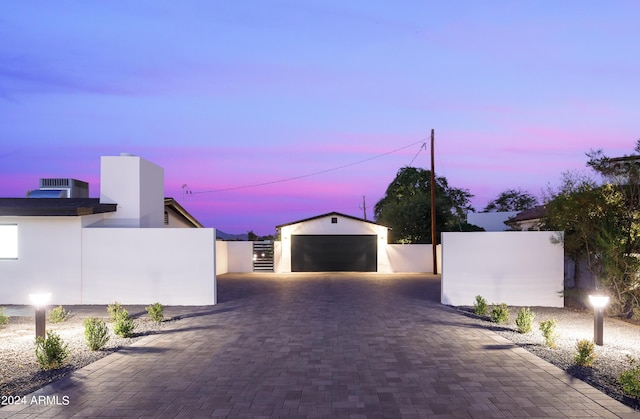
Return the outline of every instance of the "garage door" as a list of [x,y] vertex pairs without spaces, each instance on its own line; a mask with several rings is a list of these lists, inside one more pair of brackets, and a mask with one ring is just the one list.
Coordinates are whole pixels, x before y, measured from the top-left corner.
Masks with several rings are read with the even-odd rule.
[[377,272],[377,235],[291,235],[291,260],[292,272],[316,272],[339,271]]

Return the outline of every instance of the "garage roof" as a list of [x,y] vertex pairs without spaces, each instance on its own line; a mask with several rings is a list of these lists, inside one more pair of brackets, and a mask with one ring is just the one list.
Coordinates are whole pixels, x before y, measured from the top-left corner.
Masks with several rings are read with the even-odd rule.
[[[287,226],[305,222],[331,216],[339,216],[347,218],[354,220],[372,224],[377,225],[382,225],[371,221],[367,220],[357,217],[337,212],[328,213],[312,217],[296,221],[279,225],[276,226],[276,229]],[[392,229],[390,227],[382,226],[388,229]]]

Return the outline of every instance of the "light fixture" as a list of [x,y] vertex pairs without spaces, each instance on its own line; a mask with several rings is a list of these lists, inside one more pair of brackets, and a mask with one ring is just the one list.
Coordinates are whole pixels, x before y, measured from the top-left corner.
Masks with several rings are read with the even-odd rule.
[[46,307],[50,300],[51,294],[49,293],[35,293],[29,295],[30,300],[36,309],[35,318],[36,334],[36,338],[41,337],[45,338],[46,318]]
[[609,297],[602,295],[589,295],[589,300],[591,304],[594,308],[594,340],[593,338],[595,344],[601,346],[603,345],[603,329],[604,309],[609,301]]

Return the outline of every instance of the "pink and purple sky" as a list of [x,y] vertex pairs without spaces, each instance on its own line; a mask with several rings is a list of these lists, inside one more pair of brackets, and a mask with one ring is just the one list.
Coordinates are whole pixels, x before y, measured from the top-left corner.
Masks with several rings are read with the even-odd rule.
[[[43,177],[72,177],[90,182],[91,196],[99,196],[99,156],[130,152],[164,167],[166,196],[175,197],[206,226],[232,233],[274,234],[276,225],[333,211],[362,217],[362,196],[366,197],[368,219],[398,170],[407,165],[430,168],[429,149],[416,155],[434,127],[436,136],[436,173],[447,178],[451,186],[469,189],[477,211],[506,188],[521,188],[537,196],[549,184],[557,184],[563,171],[585,168],[587,150],[601,148],[611,157],[631,153],[640,133],[640,29],[637,24],[640,8],[638,1],[404,1],[179,1],[146,1],[130,2],[2,2],[0,10],[0,197],[21,197]],[[254,187],[247,186],[302,176],[295,180]],[[193,194],[182,197],[185,183]],[[403,150],[371,159],[414,143]],[[348,167],[305,177],[342,166]]]

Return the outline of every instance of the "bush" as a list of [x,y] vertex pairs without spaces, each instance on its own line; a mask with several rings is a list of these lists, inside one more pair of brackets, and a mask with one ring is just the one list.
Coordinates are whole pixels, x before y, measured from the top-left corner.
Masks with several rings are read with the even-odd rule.
[[118,313],[114,325],[114,333],[119,336],[126,338],[131,337],[135,328],[135,323],[133,319],[129,315],[128,311],[125,309],[121,309]]
[[146,310],[152,320],[158,323],[162,322],[164,318],[163,312],[164,308],[163,305],[158,302],[146,307]]
[[518,310],[516,324],[518,332],[524,334],[528,333],[532,330],[532,326],[535,315],[528,307],[523,307]]
[[474,313],[477,315],[481,316],[485,316],[487,313],[488,308],[486,300],[482,297],[482,296],[478,295],[475,297],[474,308]]
[[94,351],[103,348],[109,339],[109,332],[106,324],[103,319],[87,318],[84,322],[85,331],[84,332],[85,340],[90,350]]
[[556,323],[555,319],[551,319],[542,322],[541,321],[539,327],[545,339],[545,344],[550,348],[556,348],[557,333],[556,332]]
[[49,321],[52,323],[58,323],[63,322],[68,319],[71,313],[70,311],[66,310],[60,305],[61,306],[56,307],[52,309],[49,315]]
[[576,342],[576,352],[574,356],[575,363],[580,366],[588,367],[592,365],[594,361],[596,356],[594,350],[595,350],[595,346],[593,342],[587,339],[583,339]]
[[56,369],[61,367],[68,355],[68,347],[59,336],[55,332],[51,331],[52,332],[47,332],[46,337],[36,337],[36,346],[35,351],[36,357],[42,369],[47,370]]
[[8,323],[9,322],[9,318],[8,316],[4,314],[4,307],[0,307],[0,325],[3,325]]
[[504,323],[509,321],[509,311],[508,307],[506,303],[502,303],[498,305],[494,304],[491,311],[491,317],[492,321],[499,324]]
[[635,359],[627,354],[627,360],[629,364],[629,369],[624,371],[619,375],[618,380],[622,387],[624,392],[629,395],[635,397],[636,399],[640,398],[640,363]]
[[126,311],[119,302],[115,301],[114,303],[108,305],[107,308],[108,313],[111,321],[114,322],[116,321],[119,315],[122,311]]

